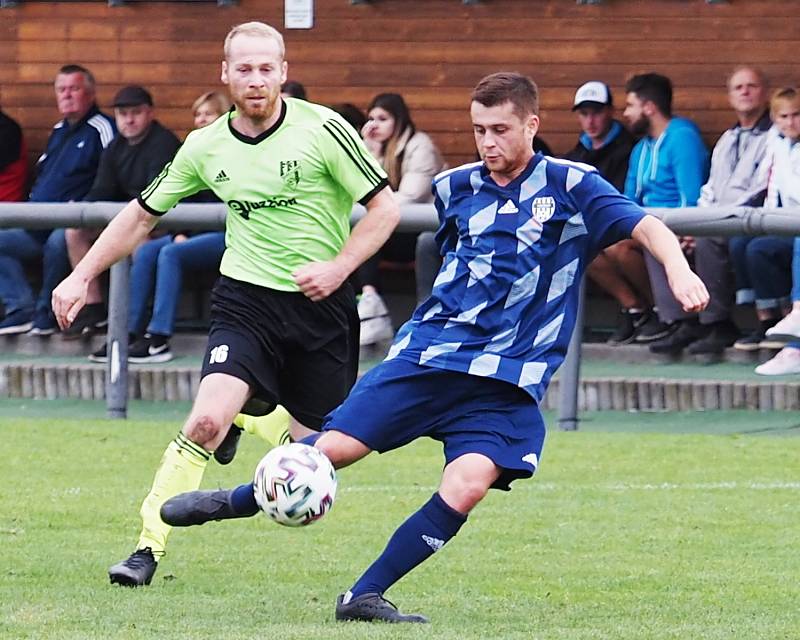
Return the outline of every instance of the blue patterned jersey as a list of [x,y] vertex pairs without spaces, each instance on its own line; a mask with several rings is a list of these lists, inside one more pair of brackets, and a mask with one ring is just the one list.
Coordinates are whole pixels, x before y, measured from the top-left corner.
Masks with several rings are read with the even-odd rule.
[[499,379],[518,385],[539,402],[553,373],[563,361],[575,322],[581,273],[600,249],[628,236],[645,214],[641,208],[622,195],[589,166],[535,154],[522,174],[506,186],[497,186],[482,163],[468,164],[439,174],[432,183],[440,225],[436,238],[444,259],[429,299],[418,307],[410,320],[400,328],[386,359],[400,358],[423,365]]

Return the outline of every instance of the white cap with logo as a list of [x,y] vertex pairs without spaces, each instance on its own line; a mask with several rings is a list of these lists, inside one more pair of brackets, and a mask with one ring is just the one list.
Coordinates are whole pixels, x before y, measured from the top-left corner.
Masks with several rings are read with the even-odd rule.
[[598,81],[589,81],[577,89],[574,100],[573,111],[587,103],[600,106],[611,106],[613,103],[610,88],[605,83]]

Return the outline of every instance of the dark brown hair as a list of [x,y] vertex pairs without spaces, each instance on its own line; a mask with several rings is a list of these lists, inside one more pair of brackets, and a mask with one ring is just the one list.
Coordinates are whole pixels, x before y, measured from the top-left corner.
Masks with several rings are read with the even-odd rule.
[[493,107],[510,101],[513,105],[515,114],[522,119],[530,115],[538,115],[539,106],[538,101],[538,89],[534,81],[528,77],[515,72],[498,72],[485,77],[474,88],[471,95],[471,101],[477,102],[487,107]]

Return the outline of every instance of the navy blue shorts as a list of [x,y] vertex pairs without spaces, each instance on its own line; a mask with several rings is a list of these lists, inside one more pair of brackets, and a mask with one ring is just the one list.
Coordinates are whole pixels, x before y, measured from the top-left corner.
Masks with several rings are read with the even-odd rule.
[[489,458],[504,471],[492,487],[509,491],[512,480],[531,477],[538,465],[545,437],[545,426],[537,404],[526,392],[507,382],[419,365],[399,359],[392,359],[376,366],[358,381],[343,404],[324,418],[323,430],[336,430],[356,438],[371,449],[381,453],[398,448],[422,436],[428,436],[443,443],[446,464],[467,453],[479,453]]

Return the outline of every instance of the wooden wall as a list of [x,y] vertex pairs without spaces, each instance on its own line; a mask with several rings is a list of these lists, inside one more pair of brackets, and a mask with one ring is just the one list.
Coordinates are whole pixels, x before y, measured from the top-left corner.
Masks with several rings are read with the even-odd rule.
[[190,104],[201,92],[218,87],[222,40],[232,24],[254,19],[264,20],[285,31],[290,77],[306,84],[312,100],[323,103],[352,102],[363,108],[375,93],[397,90],[406,97],[418,126],[432,135],[452,165],[470,160],[474,152],[467,112],[469,90],[483,75],[499,70],[518,70],[534,77],[542,93],[542,136],[558,154],[573,146],[578,128],[570,108],[575,88],[589,78],[609,81],[621,106],[625,79],[636,72],[657,71],[670,75],[675,85],[675,111],[696,120],[710,144],[732,121],[724,87],[725,76],[736,64],[758,64],[768,73],[774,86],[799,82],[800,21],[797,0],[731,0],[730,4],[707,5],[703,0],[607,0],[601,5],[577,5],[574,0],[486,0],[482,5],[466,6],[459,0],[373,0],[372,4],[352,6],[348,0],[316,0],[315,28],[308,30],[284,30],[282,0],[240,0],[239,7],[219,8],[214,4],[130,2],[126,7],[110,8],[103,2],[22,2],[18,8],[0,10],[0,105],[23,125],[33,157],[40,151],[57,116],[51,84],[58,66],[69,61],[89,66],[98,77],[100,106],[106,108],[115,92],[127,83],[142,83],[154,93],[160,120],[182,136],[191,126]]

